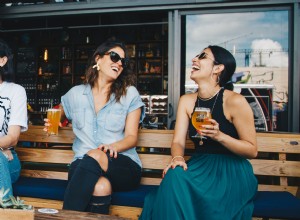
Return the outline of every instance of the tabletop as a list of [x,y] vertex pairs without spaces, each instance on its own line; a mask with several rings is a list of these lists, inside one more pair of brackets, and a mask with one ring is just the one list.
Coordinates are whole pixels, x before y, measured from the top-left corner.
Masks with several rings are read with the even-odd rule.
[[65,220],[69,219],[76,220],[117,220],[124,220],[128,218],[123,218],[115,216],[104,215],[93,213],[87,212],[83,212],[67,210],[58,210],[57,209],[58,213],[48,214],[50,213],[42,213],[37,210],[39,209],[35,209],[35,213],[34,220]]

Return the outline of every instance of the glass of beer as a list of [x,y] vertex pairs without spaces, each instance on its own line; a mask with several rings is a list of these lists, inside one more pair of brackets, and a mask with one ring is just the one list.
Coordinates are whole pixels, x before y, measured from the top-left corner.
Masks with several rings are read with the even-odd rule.
[[49,125],[48,130],[48,134],[51,135],[57,135],[58,133],[58,129],[61,116],[61,109],[55,109],[51,108],[47,110],[47,117]]
[[[204,125],[209,125],[212,123],[207,120],[212,118],[210,108],[198,107],[196,107],[194,112],[192,115],[192,124],[196,130],[201,130],[205,129],[200,126]],[[206,139],[206,137],[202,136],[197,132],[193,137],[198,138],[200,138],[199,144],[202,145],[203,145],[203,143],[202,139]]]

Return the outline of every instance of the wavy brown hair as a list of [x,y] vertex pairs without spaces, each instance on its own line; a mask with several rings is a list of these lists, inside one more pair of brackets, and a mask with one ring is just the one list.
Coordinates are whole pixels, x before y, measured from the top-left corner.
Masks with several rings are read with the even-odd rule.
[[[96,57],[99,56],[102,58],[109,50],[115,47],[119,47],[123,50],[125,54],[125,58],[128,58],[128,56],[126,48],[124,43],[118,41],[112,40],[107,40],[99,46],[98,47],[94,53],[86,70],[84,84],[89,84],[93,88],[94,85],[98,78],[99,77],[97,68],[93,68],[93,67],[96,63]],[[107,100],[109,100],[110,96],[115,93],[115,98],[117,102],[119,102],[121,97],[121,96],[126,95],[127,87],[136,85],[136,75],[132,72],[128,71],[127,67],[123,67],[123,71],[113,83],[107,95]]]

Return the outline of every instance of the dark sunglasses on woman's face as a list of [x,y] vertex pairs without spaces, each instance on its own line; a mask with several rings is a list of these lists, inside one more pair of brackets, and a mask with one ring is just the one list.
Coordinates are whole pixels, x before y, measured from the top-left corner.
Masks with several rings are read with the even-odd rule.
[[122,66],[123,67],[127,67],[128,63],[128,59],[126,58],[121,58],[119,54],[113,51],[111,51],[104,54],[106,55],[110,55],[110,59],[115,63],[116,63],[120,60],[121,60]]
[[216,64],[220,64],[212,58],[208,56],[205,52],[201,52],[203,53],[196,55],[196,56],[199,60],[207,58],[213,61],[215,65]]

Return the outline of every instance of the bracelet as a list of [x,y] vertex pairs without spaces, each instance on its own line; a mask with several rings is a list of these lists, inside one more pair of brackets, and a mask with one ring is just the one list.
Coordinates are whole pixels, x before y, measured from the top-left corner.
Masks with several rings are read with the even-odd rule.
[[14,147],[9,147],[5,149],[5,148],[0,147],[0,149],[1,151],[14,149]]
[[9,159],[9,157],[7,153],[2,152],[6,158],[8,161]]
[[182,158],[185,163],[185,160],[183,156],[174,156],[171,161],[171,164],[174,160],[174,159],[178,158]]

